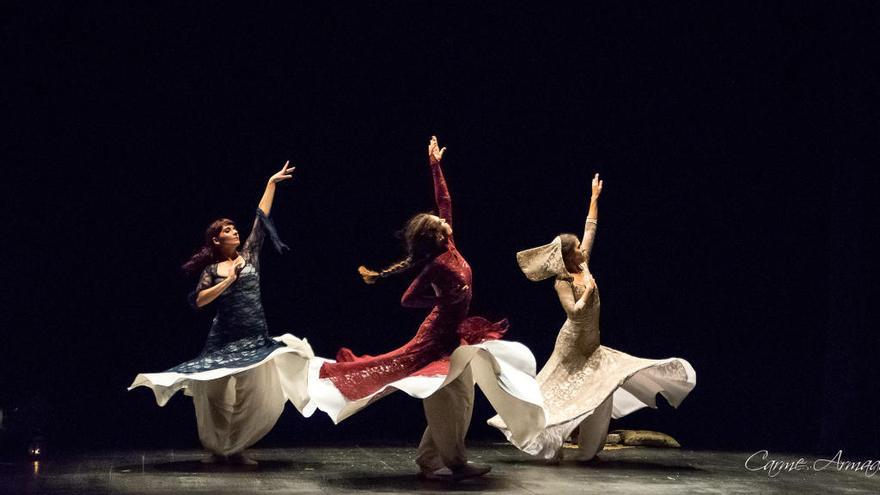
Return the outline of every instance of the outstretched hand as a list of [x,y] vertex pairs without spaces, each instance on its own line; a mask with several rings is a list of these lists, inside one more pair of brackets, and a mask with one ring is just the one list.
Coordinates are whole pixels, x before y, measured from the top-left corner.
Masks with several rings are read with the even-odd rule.
[[289,159],[285,164],[280,171],[271,176],[269,180],[270,183],[275,184],[282,181],[287,180],[292,178],[292,174],[296,167],[289,167]]
[[439,147],[436,136],[432,136],[428,148],[428,154],[430,163],[433,165],[439,164],[441,162],[443,155],[446,151],[446,147],[440,148]]
[[599,175],[597,172],[591,182],[591,199],[598,199],[602,191],[603,187],[603,181],[599,179]]

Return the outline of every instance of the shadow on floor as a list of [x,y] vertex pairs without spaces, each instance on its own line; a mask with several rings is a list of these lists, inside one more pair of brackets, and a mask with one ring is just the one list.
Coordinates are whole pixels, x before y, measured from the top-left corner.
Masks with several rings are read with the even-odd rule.
[[205,464],[198,460],[189,460],[160,463],[135,464],[114,467],[113,471],[118,473],[141,472],[197,473],[210,473],[219,472],[223,473],[248,472],[269,472],[315,470],[320,469],[324,464],[320,462],[297,462],[286,460],[259,460],[258,466],[245,466],[229,464]]
[[538,459],[505,459],[494,461],[499,464],[522,465],[533,467],[546,467],[547,469],[562,468],[572,468],[598,470],[628,470],[651,471],[663,471],[665,472],[674,471],[701,472],[702,470],[694,466],[647,462],[639,460],[609,460],[595,459],[588,461],[566,460],[557,465],[551,464],[544,460]]
[[326,479],[321,483],[329,488],[340,490],[357,490],[386,491],[407,493],[425,491],[480,492],[507,491],[518,488],[517,486],[496,475],[490,473],[486,476],[455,482],[442,480],[438,481],[424,481],[417,479],[415,472],[403,474],[395,474],[384,476],[378,476],[374,473],[363,473],[355,472],[345,474],[338,478]]

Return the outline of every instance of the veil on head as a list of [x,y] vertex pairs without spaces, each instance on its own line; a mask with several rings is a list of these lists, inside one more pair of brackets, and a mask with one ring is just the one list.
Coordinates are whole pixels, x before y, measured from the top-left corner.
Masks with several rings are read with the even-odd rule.
[[518,252],[516,256],[520,268],[529,280],[538,281],[557,276],[566,276],[568,272],[565,267],[562,252],[561,238],[557,236],[548,244]]

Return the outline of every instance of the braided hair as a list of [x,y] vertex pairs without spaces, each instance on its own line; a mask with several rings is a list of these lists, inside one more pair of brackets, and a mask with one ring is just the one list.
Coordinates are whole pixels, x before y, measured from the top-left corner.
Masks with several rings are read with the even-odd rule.
[[379,271],[371,270],[362,265],[357,269],[366,284],[373,284],[379,279],[406,272],[412,268],[423,264],[445,251],[446,234],[433,219],[434,215],[430,213],[418,213],[408,220],[405,226],[397,235],[403,239],[407,252],[407,257]]

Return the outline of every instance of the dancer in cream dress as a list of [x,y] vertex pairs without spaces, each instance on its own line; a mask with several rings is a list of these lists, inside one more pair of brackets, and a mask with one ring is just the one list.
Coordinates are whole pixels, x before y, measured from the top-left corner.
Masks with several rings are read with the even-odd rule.
[[531,281],[538,281],[553,277],[556,292],[567,318],[559,332],[554,349],[548,361],[537,375],[548,417],[546,427],[530,442],[522,442],[511,436],[502,418],[495,416],[488,423],[498,428],[521,450],[541,458],[561,460],[564,440],[579,426],[578,441],[581,460],[591,459],[603,448],[611,418],[619,418],[647,406],[656,408],[655,396],[661,394],[676,408],[696,385],[696,372],[685,359],[673,358],[657,360],[639,358],[601,345],[599,325],[600,303],[599,291],[589,269],[590,254],[597,228],[598,201],[603,185],[597,173],[592,182],[591,203],[582,240],[571,234],[560,234],[549,244],[520,252],[516,255],[520,268]]

